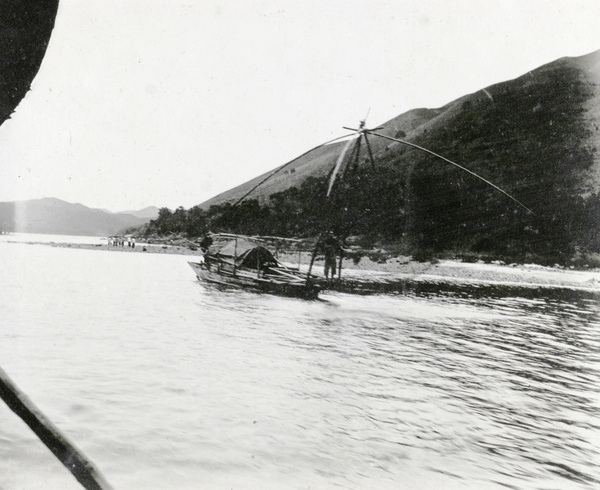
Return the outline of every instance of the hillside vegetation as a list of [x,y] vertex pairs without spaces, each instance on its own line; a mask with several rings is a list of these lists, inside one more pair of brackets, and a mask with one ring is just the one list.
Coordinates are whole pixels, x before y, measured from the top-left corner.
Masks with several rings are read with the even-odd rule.
[[185,233],[193,237],[209,229],[286,236],[312,236],[330,228],[343,237],[358,235],[366,243],[389,242],[409,253],[473,253],[512,260],[567,263],[582,255],[600,252],[600,158],[597,151],[600,140],[600,51],[578,58],[563,58],[510,81],[500,83],[461,98],[439,109],[418,109],[399,116],[385,124],[384,134],[401,138],[427,148],[465,166],[504,189],[534,211],[535,215],[528,213],[498,191],[467,173],[418,150],[371,136],[377,162],[373,169],[363,154],[359,167],[348,169],[335,186],[331,197],[326,199],[327,177],[340,151],[340,144],[322,147],[304,156],[259,188],[237,207],[231,205],[265,176],[259,177],[192,209],[163,210],[147,229],[148,233]]

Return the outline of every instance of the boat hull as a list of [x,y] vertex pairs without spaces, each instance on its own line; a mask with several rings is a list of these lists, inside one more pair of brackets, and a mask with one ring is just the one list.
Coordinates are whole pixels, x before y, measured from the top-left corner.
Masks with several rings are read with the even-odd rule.
[[188,262],[199,280],[207,282],[246,289],[270,294],[307,299],[317,299],[319,290],[318,286],[312,282],[300,281],[289,282],[279,278],[259,277],[256,272],[240,270],[235,273],[225,270],[220,271],[214,268],[209,270],[204,263]]

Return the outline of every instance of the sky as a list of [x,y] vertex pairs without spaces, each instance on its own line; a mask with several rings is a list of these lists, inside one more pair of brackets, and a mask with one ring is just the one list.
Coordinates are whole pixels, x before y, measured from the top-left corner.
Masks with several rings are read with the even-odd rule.
[[55,26],[44,60],[31,88],[10,119],[0,126],[0,202],[51,197],[113,211],[136,210],[148,206],[189,208],[287,162],[316,145],[347,133],[341,126],[353,127],[368,114],[367,126],[376,126],[415,107],[438,108],[461,96],[521,75],[564,56],[579,56],[600,49],[600,1],[591,0],[61,0]]

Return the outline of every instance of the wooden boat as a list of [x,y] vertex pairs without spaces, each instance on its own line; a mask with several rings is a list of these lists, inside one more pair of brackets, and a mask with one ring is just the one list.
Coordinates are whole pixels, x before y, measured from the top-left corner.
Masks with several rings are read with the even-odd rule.
[[211,247],[204,255],[202,262],[188,262],[195,272],[198,279],[213,283],[239,287],[246,289],[268,293],[314,300],[318,297],[319,288],[314,279],[296,269],[288,267],[278,261],[267,248],[246,238],[236,237],[219,247]]

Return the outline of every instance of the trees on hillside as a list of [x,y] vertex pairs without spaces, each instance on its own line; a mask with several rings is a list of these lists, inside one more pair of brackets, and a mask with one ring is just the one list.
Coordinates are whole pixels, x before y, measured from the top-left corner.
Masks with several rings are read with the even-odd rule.
[[253,235],[271,235],[287,237],[311,237],[330,230],[341,236],[359,235],[372,242],[380,241],[402,243],[410,253],[420,250],[473,252],[510,260],[535,260],[551,263],[566,263],[578,250],[600,252],[600,192],[585,198],[564,193],[560,198],[536,207],[541,210],[539,216],[533,216],[516,207],[501,194],[473,179],[465,178],[451,168],[434,169],[407,177],[405,171],[383,166],[375,170],[365,167],[355,170],[336,183],[335,192],[326,198],[327,178],[308,178],[303,184],[272,195],[269,202],[261,203],[255,199],[248,199],[236,206],[229,203],[213,206],[206,211],[197,206],[186,210],[182,206],[173,211],[166,208],[160,209],[158,218],[147,225],[147,234],[166,235],[170,233],[184,234],[191,238],[203,236],[208,230]]

